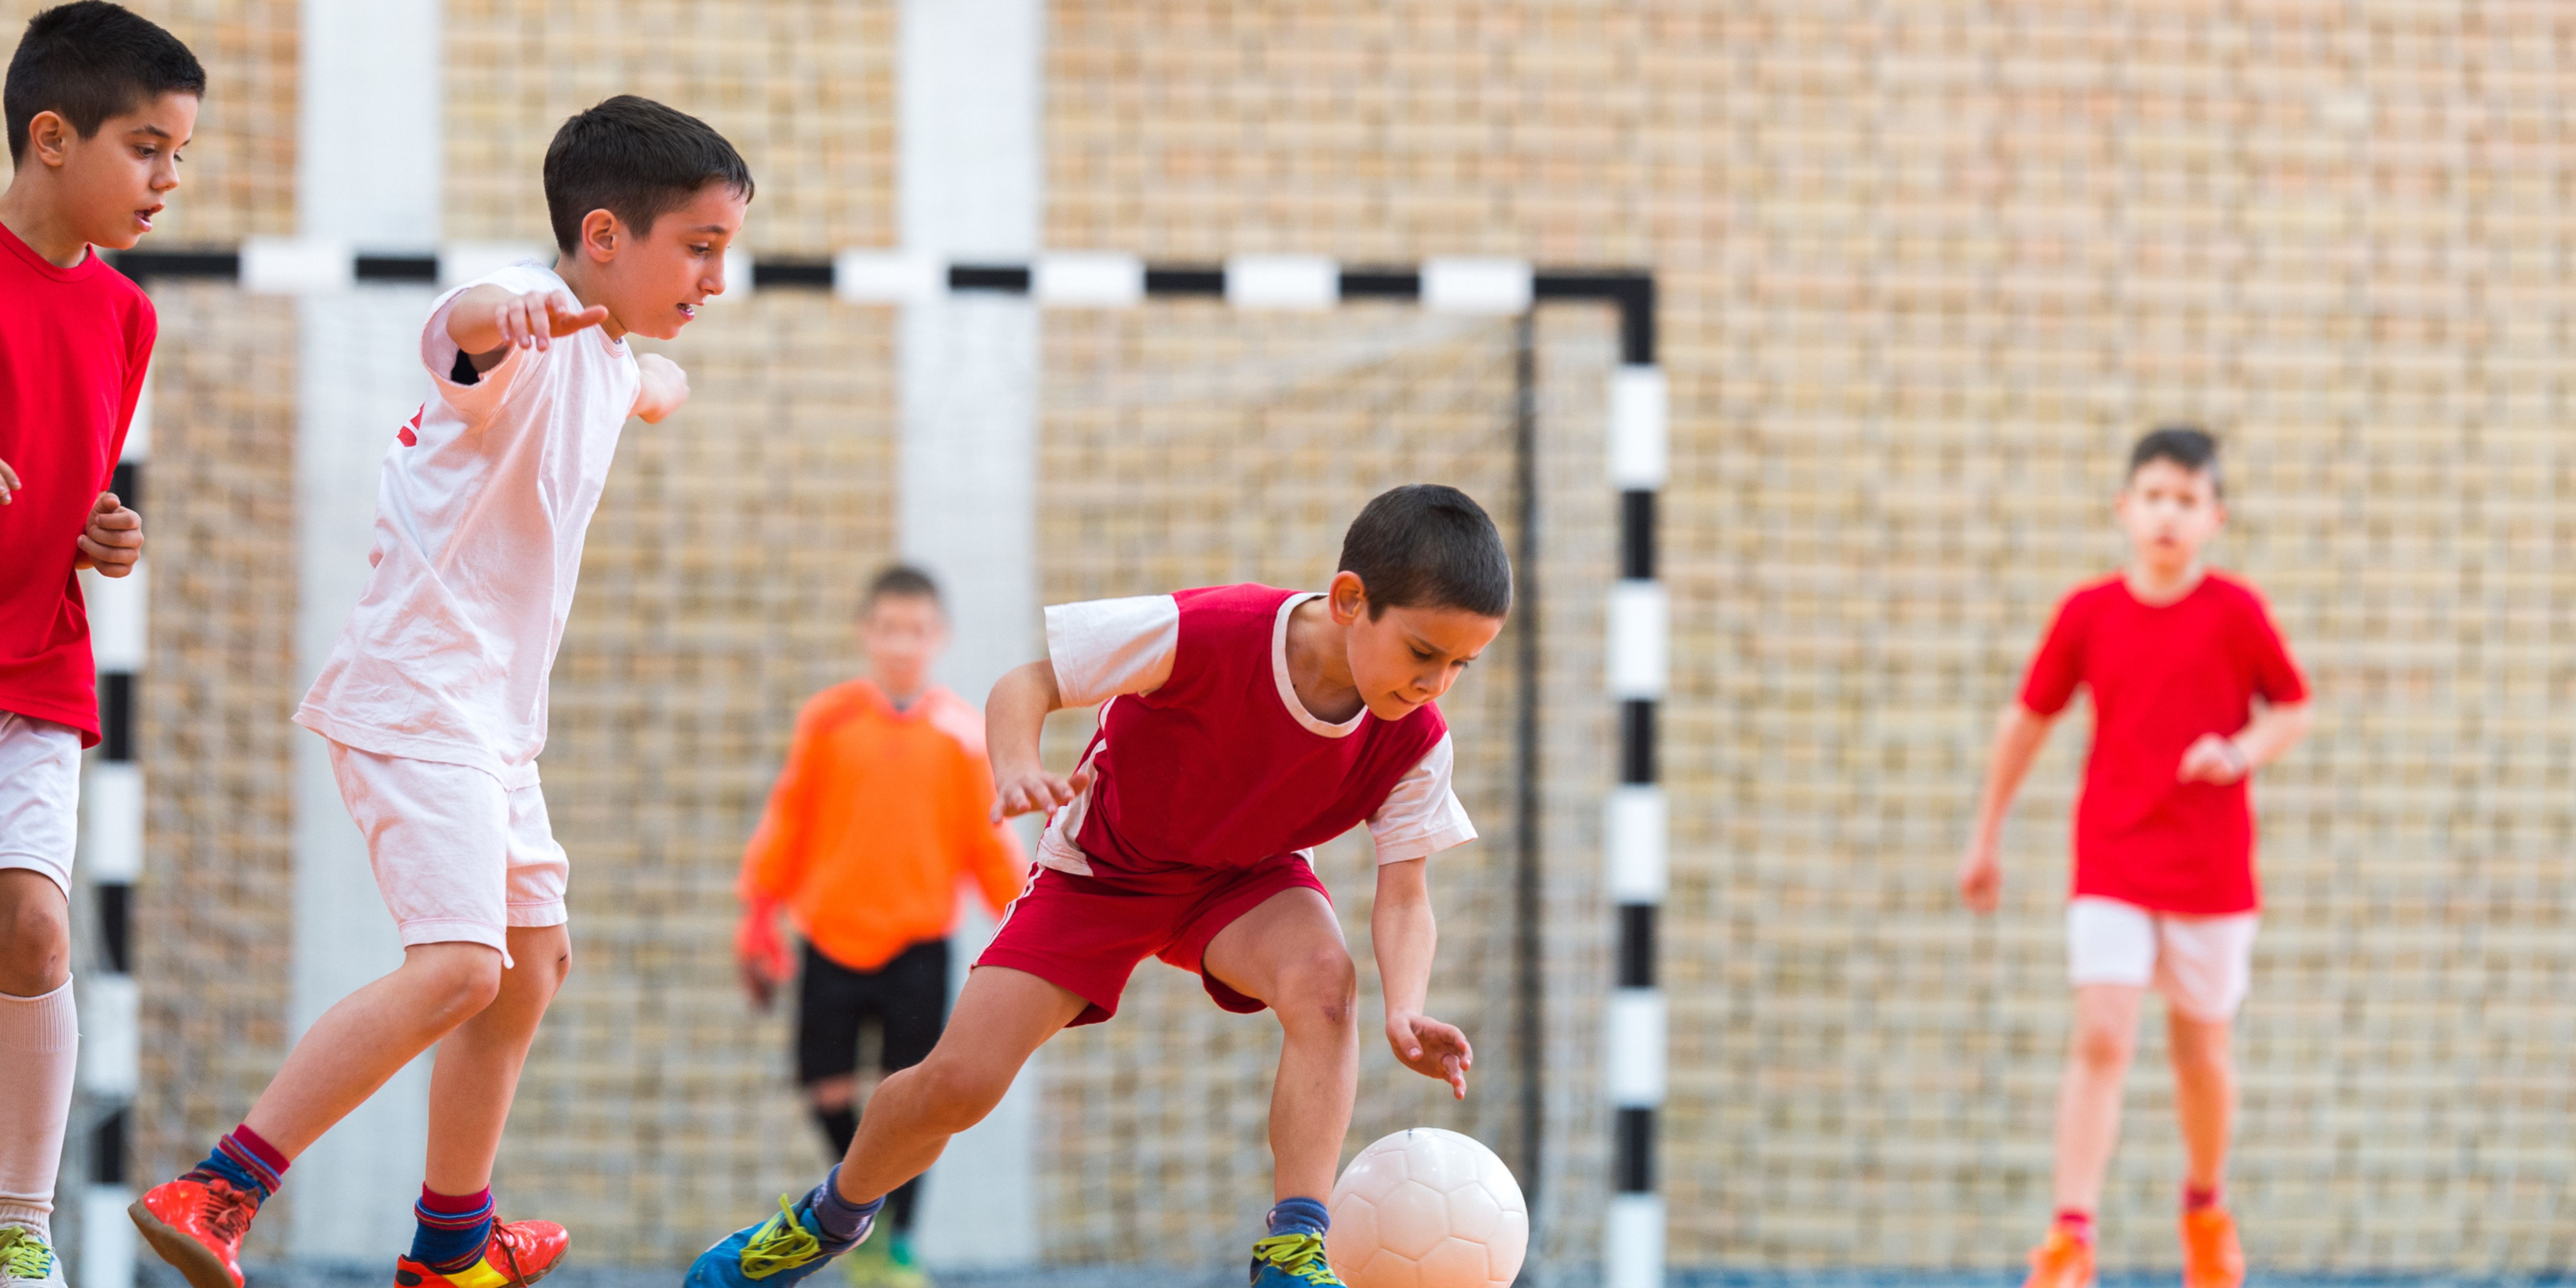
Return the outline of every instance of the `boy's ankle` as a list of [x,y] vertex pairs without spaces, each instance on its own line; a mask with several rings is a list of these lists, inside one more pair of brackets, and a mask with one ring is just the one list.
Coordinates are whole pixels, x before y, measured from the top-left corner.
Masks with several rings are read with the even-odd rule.
[[2076,1208],[2062,1208],[2056,1215],[2052,1228],[2088,1246],[2096,1241],[2096,1227],[2093,1213],[2089,1210]]
[[2223,1186],[2216,1184],[2205,1186],[2185,1184],[2182,1194],[2182,1210],[2186,1215],[2222,1207]]

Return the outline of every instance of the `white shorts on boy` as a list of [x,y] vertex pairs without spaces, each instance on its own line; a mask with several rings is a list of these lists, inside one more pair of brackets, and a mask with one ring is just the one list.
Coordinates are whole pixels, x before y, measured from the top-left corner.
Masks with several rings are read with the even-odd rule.
[[2071,899],[2066,913],[2070,984],[2079,987],[2108,984],[2152,988],[2185,1017],[2211,1023],[2228,1021],[2236,1014],[2249,990],[2251,954],[2259,921],[2259,913],[2193,917],[2158,912],[2117,900],[2092,895]]
[[30,869],[48,876],[68,895],[76,844],[82,734],[69,726],[0,710],[0,869]]
[[501,951],[508,966],[507,928],[542,927],[565,924],[569,858],[553,837],[542,789],[535,783],[508,789],[493,775],[472,767],[379,754],[330,742],[331,763],[343,800],[365,838],[376,882],[406,946],[447,942],[479,943]]

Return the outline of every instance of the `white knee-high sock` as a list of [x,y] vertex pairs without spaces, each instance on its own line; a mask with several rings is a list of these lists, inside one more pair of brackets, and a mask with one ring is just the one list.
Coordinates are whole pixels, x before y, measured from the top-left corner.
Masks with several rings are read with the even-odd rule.
[[25,1225],[50,1240],[50,1219],[73,1092],[78,1033],[71,983],[67,981],[57,989],[32,999],[0,993],[0,1066],[9,1072],[0,1082],[0,1225]]

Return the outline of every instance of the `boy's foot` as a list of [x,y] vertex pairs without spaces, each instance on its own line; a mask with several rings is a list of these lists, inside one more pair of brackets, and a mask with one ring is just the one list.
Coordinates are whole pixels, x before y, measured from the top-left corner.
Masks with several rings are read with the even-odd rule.
[[194,1288],[242,1288],[243,1278],[238,1262],[240,1244],[258,1210],[258,1200],[221,1177],[184,1176],[153,1188],[129,1207],[129,1214],[156,1254],[180,1271]]
[[540,1280],[561,1264],[568,1250],[568,1233],[559,1224],[533,1220],[494,1223],[481,1259],[465,1270],[443,1274],[405,1255],[398,1257],[393,1281],[398,1288],[523,1288]]
[[2091,1288],[2095,1281],[2095,1258],[2093,1245],[2061,1228],[2052,1228],[2045,1240],[2028,1255],[2032,1271],[2024,1283],[2024,1288]]
[[66,1282],[59,1257],[47,1241],[30,1229],[16,1225],[0,1226],[0,1288],[65,1288]]
[[701,1254],[688,1270],[683,1288],[746,1288],[757,1283],[765,1288],[787,1288],[818,1271],[832,1259],[865,1242],[874,1222],[863,1224],[855,1238],[841,1243],[826,1242],[810,1209],[781,1196],[781,1214],[727,1236]]
[[2180,1224],[2184,1256],[2183,1288],[2240,1288],[2246,1277],[2245,1261],[2232,1215],[2222,1207],[2212,1206],[2184,1213]]
[[1322,1236],[1309,1233],[1296,1233],[1266,1237],[1256,1241],[1250,1271],[1250,1288],[1344,1288],[1331,1268],[1325,1254],[1325,1242]]

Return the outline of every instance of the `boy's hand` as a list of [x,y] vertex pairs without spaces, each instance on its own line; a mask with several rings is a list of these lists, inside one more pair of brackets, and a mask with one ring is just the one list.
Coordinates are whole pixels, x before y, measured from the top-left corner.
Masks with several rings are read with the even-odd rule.
[[13,504],[13,493],[21,487],[20,481],[13,468],[4,460],[0,460],[0,505]]
[[1460,1029],[1417,1013],[1397,1012],[1387,1016],[1387,1035],[1395,1057],[1406,1067],[1422,1075],[1449,1082],[1455,1099],[1464,1100],[1466,1093],[1466,1074],[1473,1064],[1472,1048]]
[[2251,768],[2250,758],[2231,739],[2212,733],[2203,735],[2186,750],[2178,770],[2178,782],[2202,782],[2224,786],[2243,779]]
[[1974,912],[1991,913],[1998,907],[2002,874],[1997,856],[1992,846],[1972,845],[1960,863],[1956,881],[1962,898]]
[[675,363],[659,354],[644,354],[637,357],[641,386],[634,408],[634,414],[648,423],[658,423],[687,401],[690,391],[686,373]]
[[101,493],[88,516],[86,527],[77,539],[78,551],[74,565],[81,569],[95,568],[103,577],[120,578],[130,574],[139,559],[144,543],[141,518],[138,513],[125,507],[114,493]]
[[1000,779],[990,817],[994,823],[1021,814],[1044,811],[1068,805],[1089,789],[1094,778],[1093,770],[1086,764],[1068,778],[1033,769],[1012,773]]
[[735,947],[740,976],[754,1007],[763,1012],[768,1011],[778,988],[793,977],[794,966],[787,943],[776,928],[776,905],[761,903],[747,908],[737,928]]
[[561,289],[507,294],[496,302],[493,322],[501,333],[499,347],[549,349],[551,339],[572,334],[607,321],[608,312],[603,304],[584,308],[570,292]]

